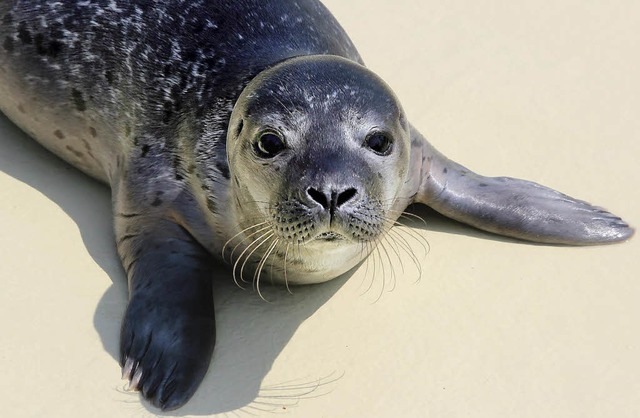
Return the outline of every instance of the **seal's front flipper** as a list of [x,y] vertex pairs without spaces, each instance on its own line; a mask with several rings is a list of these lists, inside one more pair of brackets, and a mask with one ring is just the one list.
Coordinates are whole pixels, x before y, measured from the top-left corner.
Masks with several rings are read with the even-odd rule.
[[533,182],[505,177],[486,177],[476,174],[447,158],[432,147],[416,130],[412,128],[413,150],[422,150],[421,163],[417,163],[421,171],[421,183],[415,200],[431,207],[444,215],[486,231],[530,241],[555,244],[586,245],[618,242],[630,238],[634,231],[621,219],[603,209]]
[[123,377],[130,381],[130,388],[141,392],[144,397],[163,410],[175,409],[188,401],[201,382],[208,368],[215,341],[215,333],[211,270],[209,255],[183,228],[170,220],[156,219],[145,219],[145,214],[121,214],[116,214],[116,236],[121,257],[129,279],[130,299],[122,325],[120,362],[123,369]]

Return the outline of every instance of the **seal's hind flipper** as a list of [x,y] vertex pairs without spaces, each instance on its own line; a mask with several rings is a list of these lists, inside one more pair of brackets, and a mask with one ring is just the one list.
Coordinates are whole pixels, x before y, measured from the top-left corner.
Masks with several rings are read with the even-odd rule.
[[423,154],[421,170],[422,177],[416,201],[427,205],[444,215],[486,231],[530,241],[555,244],[586,245],[600,244],[624,241],[633,235],[634,230],[620,218],[603,209],[530,181],[505,177],[487,177],[479,175],[450,160],[436,150],[413,128],[412,139],[415,147],[421,147]]

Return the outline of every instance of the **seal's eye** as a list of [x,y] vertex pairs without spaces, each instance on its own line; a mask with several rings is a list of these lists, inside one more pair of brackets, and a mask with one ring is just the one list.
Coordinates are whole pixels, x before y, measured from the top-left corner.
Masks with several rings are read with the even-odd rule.
[[257,152],[260,157],[265,158],[272,158],[274,157],[285,149],[285,145],[284,142],[279,135],[273,132],[268,131],[261,134],[255,146]]
[[379,132],[375,132],[368,136],[365,142],[365,146],[367,147],[377,154],[385,156],[391,153],[392,146],[392,142],[388,135]]

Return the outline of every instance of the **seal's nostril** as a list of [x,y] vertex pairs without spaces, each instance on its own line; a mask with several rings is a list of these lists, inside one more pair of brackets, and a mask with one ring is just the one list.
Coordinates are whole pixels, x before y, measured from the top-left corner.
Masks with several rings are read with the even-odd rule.
[[357,190],[354,188],[349,188],[339,192],[332,189],[330,193],[325,193],[315,188],[311,187],[307,189],[307,194],[310,198],[313,201],[320,205],[323,209],[328,210],[333,214],[334,211],[352,199],[357,195]]
[[329,199],[325,194],[314,188],[308,188],[307,193],[311,199],[321,205],[325,210],[330,208],[329,207]]
[[357,193],[356,189],[354,188],[350,188],[342,192],[337,195],[336,204],[337,208],[341,206],[345,203],[353,198]]

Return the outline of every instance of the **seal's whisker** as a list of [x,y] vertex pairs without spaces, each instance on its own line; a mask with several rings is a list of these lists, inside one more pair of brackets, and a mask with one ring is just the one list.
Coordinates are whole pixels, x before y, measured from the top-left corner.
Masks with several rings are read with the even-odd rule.
[[421,222],[425,227],[427,226],[427,222],[425,219],[418,215],[410,212],[404,211],[399,211],[391,209],[390,208],[387,212],[399,214],[397,219],[403,218],[416,220]]
[[403,228],[395,228],[389,232],[388,237],[391,242],[395,243],[398,251],[402,251],[408,255],[411,261],[416,268],[418,272],[418,277],[415,282],[419,282],[423,272],[423,268],[418,256],[416,254],[414,249],[402,235],[407,233],[407,230]]
[[[242,252],[238,257],[236,261],[233,266],[232,271],[233,280],[236,285],[243,289],[246,289],[238,283],[236,272],[238,265],[243,258],[244,254],[248,251],[255,245],[259,243],[264,237],[274,233],[272,232],[265,232],[259,237],[255,240],[250,243]],[[248,255],[241,267],[244,268],[245,263],[248,258]],[[243,282],[244,281],[242,277],[242,271],[241,269],[240,278]]]
[[410,245],[402,235],[401,233],[394,229],[389,231],[389,235],[394,234],[400,247],[404,249],[404,250],[411,259],[416,266],[418,270],[419,277],[422,277],[422,266]]
[[[262,233],[267,230],[270,229],[270,226],[266,226],[248,235],[236,244],[232,250],[230,256],[230,261],[232,261],[235,253],[238,247],[243,243],[248,240],[249,240],[256,235]],[[255,238],[254,240],[251,242],[255,242]],[[247,244],[251,246],[251,243]]]
[[360,244],[360,257],[364,262],[365,270],[361,281],[358,287],[358,289],[362,287],[364,283],[365,278],[368,277],[369,266],[370,260],[369,253],[367,249],[369,242],[367,241],[361,241]]
[[382,239],[380,239],[379,242],[378,248],[381,248],[384,253],[385,253],[387,260],[389,264],[388,266],[390,270],[390,277],[392,280],[392,285],[391,289],[388,290],[388,292],[392,292],[396,287],[396,276],[395,272],[394,265]]
[[285,286],[289,294],[293,294],[289,286],[287,274],[287,262],[288,254],[290,246],[290,243],[287,243],[285,251],[283,263],[284,277]]
[[423,224],[424,227],[427,227],[428,225],[427,221],[422,217],[416,214],[409,212],[405,211],[401,213],[400,218],[411,219],[417,220],[418,221]]
[[[373,272],[371,276],[371,280],[368,287],[365,290],[360,296],[364,295],[370,291],[373,285],[373,283],[377,273],[376,266],[376,262],[375,257],[372,257],[373,249],[376,247],[372,247],[371,251],[370,252],[370,256],[367,258],[372,260],[372,266]],[[375,245],[371,242],[367,243],[370,245]]]
[[395,254],[399,264],[402,270],[402,273],[405,274],[404,265],[401,260],[400,255],[397,248],[391,245],[395,243],[392,238],[391,239],[387,233],[383,237],[384,241],[388,243],[390,247]]
[[[255,241],[256,245],[245,257],[240,269],[240,278],[242,282],[248,283],[248,281],[244,280],[244,270],[247,264],[251,259],[254,253],[264,244],[268,241],[274,236],[274,232],[267,232]],[[239,259],[243,257],[241,255]]]
[[430,250],[430,245],[428,241],[421,234],[410,228],[408,228],[404,225],[398,224],[400,230],[405,233],[416,242],[421,246],[424,252],[425,256],[429,254]]
[[[410,237],[414,240],[423,248],[425,256],[430,252],[430,246],[427,240],[421,235],[417,232],[396,221],[391,218],[377,218],[379,219],[383,219],[387,221],[392,221],[394,226],[400,227],[400,230],[406,233]],[[396,230],[399,228],[390,228],[389,231],[393,230],[392,229]]]
[[[369,254],[367,250],[368,245],[368,241],[361,241],[361,258],[364,262],[365,270],[361,281],[358,287],[359,290],[362,286],[363,286],[365,278],[368,277],[369,266],[370,260]],[[366,251],[366,256],[365,254]]]
[[299,405],[299,400],[317,398],[325,395],[331,391],[330,386],[336,382],[344,376],[344,372],[336,377],[337,372],[333,371],[330,375],[316,379],[310,382],[306,381],[299,383],[286,382],[280,385],[260,388],[258,395],[254,401],[239,411],[245,412],[250,415],[256,415],[251,412],[245,411],[246,407],[256,411],[267,412],[275,412],[285,406],[289,408]]
[[254,286],[260,298],[267,302],[268,302],[263,296],[260,287],[260,279],[262,270],[268,258],[271,254],[279,242],[279,239],[275,239],[275,241],[270,245],[265,253],[262,258],[257,270],[254,274]]
[[[386,283],[386,278],[384,266],[384,263],[383,263],[379,245],[375,245],[374,251],[380,263],[381,270],[382,274],[382,278],[380,287],[380,291],[375,299],[372,303],[373,304],[377,303],[381,298],[384,292]],[[374,278],[375,280],[375,275]]]
[[230,239],[225,242],[222,248],[222,255],[223,261],[226,261],[225,256],[225,252],[228,246],[231,242],[232,241],[240,235],[254,228],[262,226],[269,223],[267,222],[269,221],[265,221],[251,226],[242,230],[236,234],[231,237]]

